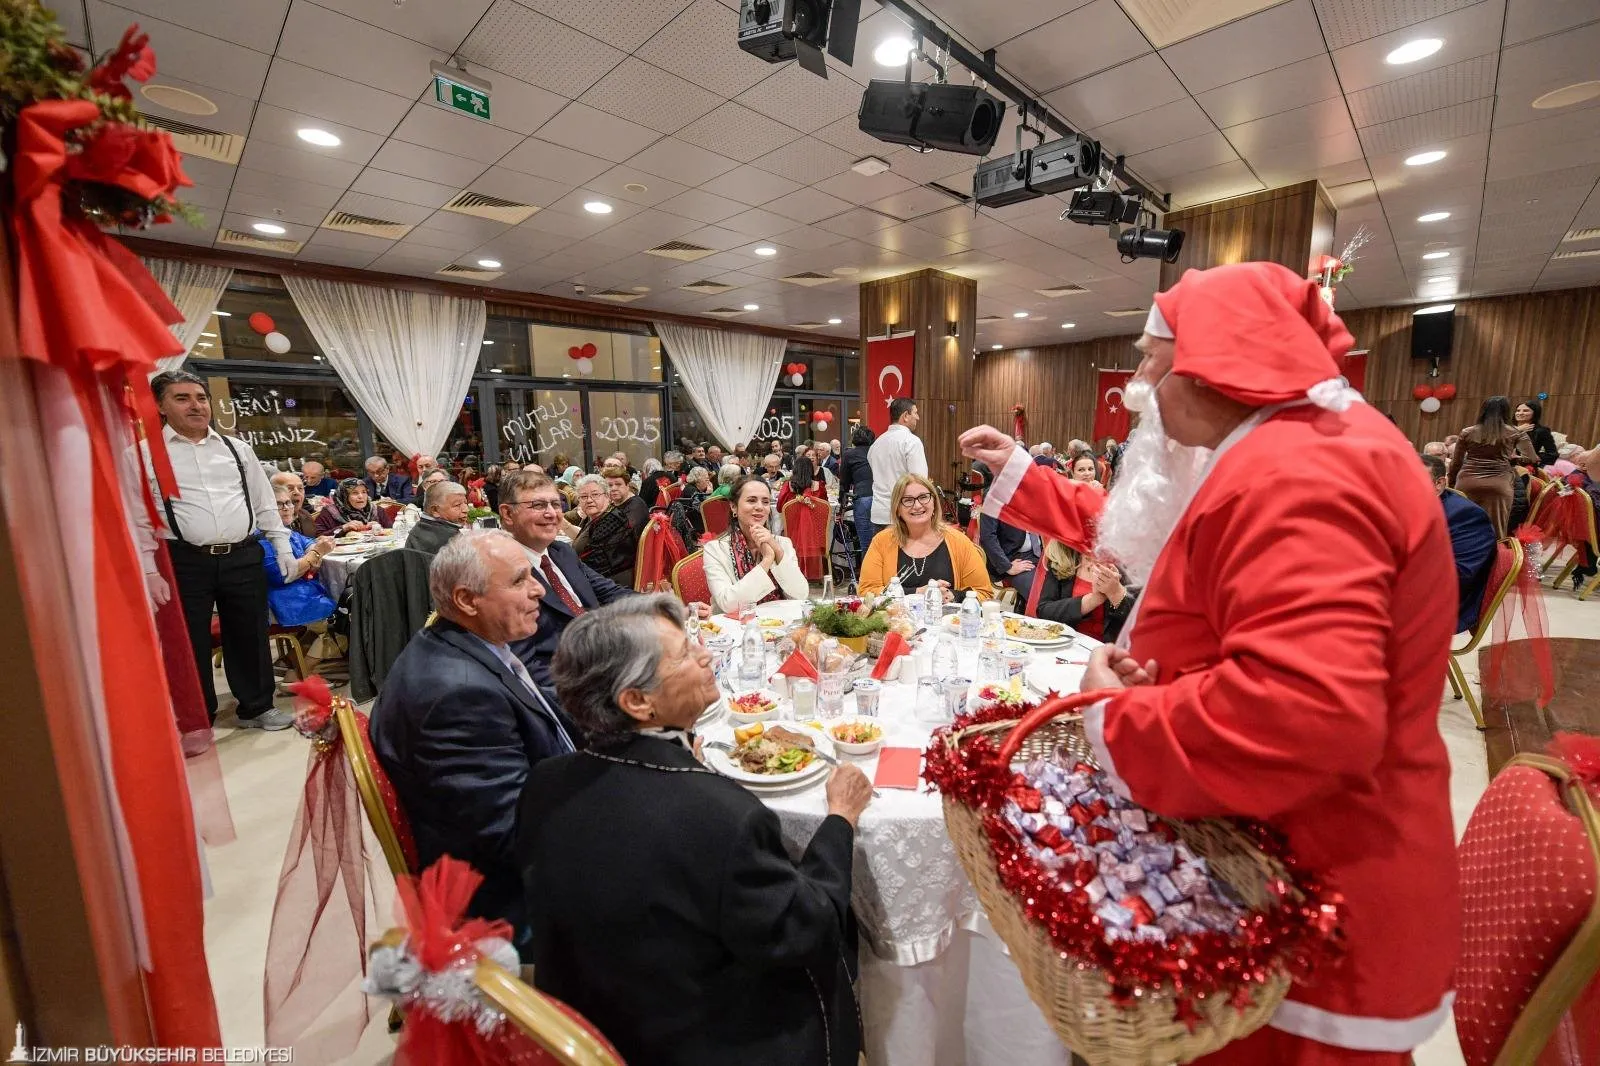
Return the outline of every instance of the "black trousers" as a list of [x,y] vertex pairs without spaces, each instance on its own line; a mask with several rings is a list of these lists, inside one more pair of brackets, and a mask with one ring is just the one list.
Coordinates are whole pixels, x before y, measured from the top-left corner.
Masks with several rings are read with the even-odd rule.
[[217,712],[217,698],[211,664],[213,607],[219,620],[225,677],[238,703],[238,718],[254,718],[272,708],[275,683],[270,661],[267,580],[263,565],[264,549],[257,540],[223,555],[211,555],[175,542],[168,542],[180,599],[209,716],[214,722]]

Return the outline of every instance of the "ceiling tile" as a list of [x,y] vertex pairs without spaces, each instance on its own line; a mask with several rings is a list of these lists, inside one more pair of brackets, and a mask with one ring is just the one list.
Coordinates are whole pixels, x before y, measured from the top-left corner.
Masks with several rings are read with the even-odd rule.
[[581,184],[610,169],[610,163],[606,160],[530,137],[500,160],[499,166],[527,174],[570,185]]
[[790,179],[808,184],[817,184],[828,178],[848,171],[853,159],[845,152],[809,138],[802,138],[750,161],[757,167]]
[[[256,109],[253,123],[249,126],[249,139],[304,151],[316,156],[324,156],[357,164],[366,164],[385,141],[381,135],[307,116],[266,104],[260,104]],[[312,146],[298,136],[297,131],[303,128],[317,128],[334,134],[342,140],[339,145],[329,148]]]
[[808,225],[779,234],[776,239],[778,243],[798,249],[814,251],[835,247],[845,240],[844,236],[833,232],[818,225]]
[[1127,166],[1145,179],[1154,180],[1220,165],[1238,158],[1225,136],[1218,132],[1213,132],[1183,140],[1155,150],[1132,156],[1127,161]]
[[[1600,52],[1600,20],[1589,25],[1506,49],[1502,54],[1496,91],[1498,96],[1495,124],[1501,126],[1542,119],[1551,112],[1532,108],[1533,101],[1549,91],[1600,76],[1600,67],[1595,58]],[[1592,100],[1560,110],[1565,111],[1600,106],[1600,100]]]
[[1190,206],[1262,190],[1265,186],[1257,180],[1243,161],[1234,161],[1188,174],[1174,177],[1165,183],[1171,195],[1174,208]]
[[850,154],[853,160],[869,156],[876,156],[887,159],[892,155],[900,154],[900,146],[883,142],[860,130],[856,115],[852,114],[835,121],[815,131],[813,136]]
[[[127,21],[139,21],[149,32],[148,18],[152,17],[216,38],[269,54],[273,52],[290,0],[274,0],[237,4],[220,3],[215,0],[121,0],[117,6],[147,17]],[[104,51],[116,44],[117,37],[105,39],[97,34],[97,50]],[[54,6],[67,10],[78,6],[77,0],[67,0]],[[163,56],[167,46],[152,33],[152,41]]]
[[1489,129],[1493,113],[1493,100],[1489,96],[1366,127],[1359,131],[1361,142],[1368,153],[1376,155],[1429,148],[1437,142],[1484,132]]
[[1555,115],[1549,118],[1495,129],[1491,143],[1488,173],[1490,179],[1504,178],[1600,162],[1600,108],[1586,108]]
[[660,204],[661,209],[709,224],[742,212],[748,205],[711,194],[699,189],[688,189]]
[[731,199],[750,206],[760,206],[800,188],[800,184],[748,165],[744,165],[701,184],[701,190],[714,195]]
[[1403,3],[1375,3],[1370,0],[1315,0],[1315,6],[1330,48],[1336,49],[1400,30],[1472,5],[1478,0],[1407,0]]
[[738,26],[737,5],[733,11],[714,0],[695,0],[636,52],[637,57],[726,98],[732,98],[771,74],[771,66],[729,44],[736,41]]
[[1447,153],[1444,160],[1426,166],[1406,166],[1403,160],[1412,153],[1406,152],[1367,157],[1367,162],[1382,194],[1386,197],[1396,190],[1431,190],[1482,181],[1488,156],[1489,137],[1486,133],[1439,143],[1436,148]]
[[645,172],[667,178],[689,187],[696,186],[709,179],[735,168],[739,163],[708,150],[672,137],[664,137],[626,162],[630,165]]
[[985,0],[954,0],[940,5],[940,16],[956,29],[967,42],[980,51],[1002,43],[1084,6],[1090,0],[1029,0],[1025,3],[996,4]]
[[441,207],[461,191],[460,186],[439,184],[410,176],[391,173],[369,167],[359,175],[351,186],[352,191],[359,192],[429,207]]
[[395,241],[364,235],[324,229],[315,233],[301,253],[303,258],[306,251],[313,249],[338,249],[365,253],[365,263],[393,248]]
[[377,218],[413,226],[418,225],[428,219],[433,212],[433,208],[357,193],[349,193],[339,201],[336,209],[373,218]]
[[68,0],[64,3],[57,3],[52,9],[62,30],[63,36],[67,43],[92,54],[97,51],[90,46],[88,20],[81,0]]
[[644,206],[656,206],[684,191],[684,187],[674,182],[648,174],[627,166],[618,166],[585,183],[586,188],[623,201]]
[[[319,263],[355,269],[368,268],[375,257],[374,251],[368,248],[343,248],[332,244],[320,243],[314,238],[295,255],[298,261]],[[372,238],[360,238],[364,240],[375,240]],[[357,236],[336,234],[336,236]]]
[[871,209],[905,221],[940,211],[952,205],[952,198],[943,193],[921,187],[916,187],[883,198],[866,205]]
[[816,188],[834,197],[856,204],[863,204],[916,187],[915,183],[891,172],[868,176],[847,170],[843,173],[816,183]]
[[[1354,172],[1334,174],[1335,180],[1323,184],[1345,184],[1352,180],[1361,180],[1367,176],[1360,140],[1354,131],[1344,130],[1332,136],[1288,145],[1266,147],[1244,152],[1244,157],[1259,177],[1271,187],[1286,183],[1308,180],[1354,160],[1362,165]],[[1278,179],[1269,181],[1269,175]]]
[[[183,188],[181,202],[187,205],[202,208],[219,208],[225,206],[230,200],[230,188],[227,184],[210,186],[197,183],[195,185]],[[271,214],[272,204],[266,203],[249,210],[263,210]]]
[[[135,102],[142,113],[157,117],[164,117],[218,132],[241,134],[249,132],[257,104],[257,99],[238,96],[215,88],[161,74],[136,91]],[[218,110],[213,114],[201,116],[164,107],[145,96],[143,90],[156,86],[171,86],[195,93],[210,101]]]
[[1340,93],[1339,83],[1329,56],[1324,53],[1316,56],[1210,90],[1195,97],[1201,106],[1219,127],[1236,125],[1283,111],[1337,97]]
[[[624,53],[586,34],[510,0],[496,0],[459,50],[460,57],[570,98],[576,98],[600,80],[624,58]],[[609,10],[606,5],[596,5],[598,9]]]
[[1497,61],[1495,55],[1484,55],[1383,83],[1348,95],[1348,104],[1357,128],[1390,121],[1495,95]]
[[[426,45],[447,55],[452,54],[490,6],[491,0],[451,0],[447,3],[396,3],[392,0],[314,0],[320,5],[393,33]],[[220,6],[230,6],[220,0],[201,0]]]
[[534,9],[624,51],[631,52],[637,49],[667,24],[688,4],[688,0],[610,0],[606,3],[596,3],[592,0],[520,0]]
[[689,123],[712,111],[722,101],[717,95],[650,64],[630,56],[582,95],[582,102],[618,117],[662,133],[674,133]]
[[1050,93],[1044,100],[1046,104],[1063,112],[1080,128],[1090,128],[1106,124],[1187,96],[1185,89],[1160,58],[1153,53]]
[[828,194],[817,187],[797,189],[765,205],[768,209],[801,224],[810,224],[849,210],[852,205],[848,202]]
[[[1403,29],[1344,47],[1335,46],[1332,56],[1344,90],[1352,93],[1375,85],[1498,51],[1502,27],[1504,0],[1480,0],[1475,3]],[[1421,61],[1400,65],[1387,64],[1384,57],[1395,48],[1409,41],[1424,37],[1440,38],[1444,43],[1439,51]],[[1412,5],[1363,4],[1369,11],[1410,10]],[[1442,5],[1450,0],[1418,0],[1418,10],[1433,2]]]
[[1237,151],[1248,158],[1252,151],[1317,140],[1353,130],[1343,98],[1336,98],[1226,128],[1224,132]]
[[770,76],[736,97],[739,103],[774,120],[808,133],[847,116],[854,116],[860,107],[861,89],[855,82],[840,78],[820,79],[796,63],[781,64]]
[[260,97],[263,103],[379,134],[388,135],[403,118],[412,105],[412,98],[394,94],[288,61],[278,56],[273,61]]
[[1192,98],[1184,98],[1122,120],[1095,128],[1096,137],[1117,154],[1129,155],[1149,151],[1185,140],[1213,128],[1210,119]]
[[751,110],[734,101],[729,101],[678,132],[679,139],[730,158],[747,163],[800,138],[799,132],[767,116]]
[[620,162],[636,154],[661,136],[652,130],[574,101],[536,132],[539,139],[616,162]]
[[[264,221],[278,221],[313,227],[320,226],[329,211],[328,207],[311,204],[296,203],[281,196],[264,196],[247,193],[234,189],[230,195],[225,190],[222,199],[229,211]],[[198,206],[208,206],[204,201],[197,200],[186,192],[182,202]],[[213,202],[210,206],[219,206]]]
[[233,192],[307,205],[326,211],[332,208],[345,193],[346,185],[336,186],[287,178],[272,172],[241,166],[232,180]]
[[871,231],[899,224],[897,220],[863,208],[858,208],[817,224],[822,228],[850,239]]
[[935,235],[909,225],[897,225],[873,231],[864,236],[865,240],[880,247],[920,259],[936,259],[962,251],[962,245],[957,242]]
[[103,51],[113,48],[127,27],[136,22],[150,35],[152,46],[160,56],[160,71],[175,78],[219,89],[241,97],[254,98],[259,95],[269,64],[269,54],[204,34],[185,25],[165,21],[96,0],[86,4],[95,45]]
[[[426,225],[413,229],[397,247],[421,253],[424,248],[434,250],[427,258],[437,258],[437,251],[443,251],[447,254],[443,257],[447,261],[482,244],[489,236],[454,230],[439,229]],[[434,217],[443,223],[466,217],[440,213]],[[481,223],[486,220],[473,220]]]
[[719,226],[744,234],[752,238],[769,238],[790,228],[793,220],[768,210],[753,208],[720,221]]
[[1311,0],[1291,0],[1163,49],[1160,55],[1188,90],[1195,94],[1327,52]]
[[1113,0],[1094,0],[1088,4],[1005,43],[998,51],[998,65],[1022,79],[1037,92],[1043,93],[1127,61],[1150,51],[1149,43]]
[[378,169],[460,188],[464,188],[486,169],[486,163],[398,140],[390,140],[374,157],[370,165]]
[[362,169],[359,164],[284,147],[264,141],[247,140],[239,166],[327,186],[347,187]]
[[1541,36],[1572,28],[1596,19],[1597,14],[1593,6],[1583,0],[1508,0],[1504,33],[1504,43],[1509,46]]
[[442,57],[434,49],[303,0],[292,5],[278,43],[277,56],[398,95],[415,98],[430,82],[429,63]]
[[473,181],[469,187],[473,191],[539,207],[547,206],[569,193],[576,183],[565,183],[523,173],[500,166],[492,167]]
[[494,163],[522,140],[522,135],[438,105],[429,96],[413,105],[411,111],[391,135],[396,139],[485,163]]

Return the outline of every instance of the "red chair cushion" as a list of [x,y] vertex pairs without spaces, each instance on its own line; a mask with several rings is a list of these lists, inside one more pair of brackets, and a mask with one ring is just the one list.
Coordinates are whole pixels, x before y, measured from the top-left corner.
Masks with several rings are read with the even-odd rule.
[[719,535],[727,529],[731,520],[731,503],[724,497],[709,497],[701,502],[701,511],[706,534]]
[[1462,955],[1456,973],[1457,995],[1455,1014],[1458,1035],[1467,1066],[1491,1066],[1526,1002],[1591,910],[1597,886],[1595,867],[1584,827],[1563,803],[1557,783],[1534,767],[1512,765],[1497,775],[1475,809],[1457,852],[1463,907]]
[[679,563],[673,574],[673,581],[678,597],[686,603],[697,602],[711,603],[711,595],[705,573],[703,555],[701,551],[695,551]]
[[781,509],[785,533],[794,546],[799,564],[805,577],[812,581],[820,580],[825,569],[831,512],[826,497],[818,498],[807,493],[807,498],[791,498]]

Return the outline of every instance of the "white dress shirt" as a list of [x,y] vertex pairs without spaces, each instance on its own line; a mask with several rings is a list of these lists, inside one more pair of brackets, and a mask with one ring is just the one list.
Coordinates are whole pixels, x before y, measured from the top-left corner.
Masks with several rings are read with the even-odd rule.
[[868,459],[873,485],[871,520],[876,526],[887,526],[892,522],[891,499],[894,486],[901,476],[910,473],[928,476],[928,469],[923,442],[903,424],[894,423],[868,449]]
[[[533,573],[542,583],[547,579],[542,569],[547,552],[538,550],[525,545],[521,545],[530,560]],[[574,602],[582,603],[582,599],[571,584],[561,567],[552,560],[551,565],[561,584],[571,596]]]
[[[184,541],[195,546],[238,543],[258,529],[265,534],[281,564],[286,556],[293,563],[288,534],[278,515],[273,487],[250,446],[239,439],[225,440],[213,427],[200,442],[191,441],[166,425],[163,434],[179,494],[171,499],[171,509]],[[169,527],[160,489],[155,479],[147,442],[139,442],[145,469],[150,472],[149,488],[160,525],[152,531],[143,508],[133,509],[147,573],[155,571],[153,533],[169,540],[178,539]],[[240,476],[241,463],[249,486],[248,502]]]

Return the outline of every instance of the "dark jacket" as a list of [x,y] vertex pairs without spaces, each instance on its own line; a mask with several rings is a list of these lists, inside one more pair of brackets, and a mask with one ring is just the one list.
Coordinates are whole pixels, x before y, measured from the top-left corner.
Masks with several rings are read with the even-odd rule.
[[1487,513],[1473,501],[1454,491],[1446,491],[1440,495],[1449,531],[1458,583],[1458,614],[1456,633],[1470,631],[1476,626],[1483,603],[1487,582],[1495,561],[1496,539],[1493,524]]
[[1554,464],[1559,458],[1557,446],[1552,431],[1547,427],[1541,424],[1535,424],[1529,432],[1529,441],[1537,457],[1539,465],[1546,466]]
[[634,582],[634,569],[638,536],[630,524],[627,511],[612,505],[594,519],[579,521],[579,532],[573,539],[573,546],[584,563],[592,569],[619,584],[631,588]]
[[799,862],[790,859],[777,816],[743,787],[701,767],[679,744],[637,735],[606,754],[642,765],[624,765],[583,753],[542,763],[530,774],[521,802],[517,858],[532,918],[531,958],[538,987],[571,1005],[605,1034],[631,1066],[855,1066],[861,1044],[851,980],[856,952],[850,908],[853,831],[839,816],[823,818]]
[[868,460],[869,447],[852,447],[844,450],[839,475],[842,495],[846,486],[852,491],[855,499],[870,498],[873,490],[871,470]]
[[356,569],[351,579],[349,667],[351,698],[360,703],[377,695],[394,663],[413,636],[425,625],[432,608],[427,576],[432,557],[406,548],[380,554]]
[[314,485],[307,484],[305,490],[306,496],[331,497],[338,487],[338,480],[325,475],[322,480]]
[[[1036,569],[1044,582],[1034,614],[1039,618],[1077,627],[1086,617],[1083,607],[1083,598],[1073,594],[1074,579],[1059,580],[1047,565],[1042,564]],[[1130,588],[1119,606],[1113,607],[1108,601],[1088,614],[1100,616],[1102,630],[1099,639],[1108,644],[1116,639],[1128,617],[1138,596]]]
[[991,577],[1000,578],[1008,576],[1010,564],[1021,557],[1037,561],[1038,551],[1023,552],[1027,542],[1027,532],[988,515],[982,515],[979,521],[979,546],[984,552]]
[[383,494],[379,492],[375,479],[369,475],[363,478],[369,494],[369,498],[374,502],[384,495],[398,503],[407,504],[413,502],[414,492],[410,478],[392,469],[388,475]]
[[[511,644],[511,650],[524,664],[546,695],[554,702],[555,693],[549,670],[549,664],[563,632],[575,618],[539,569],[535,568],[532,573],[546,589],[541,603],[537,630],[533,636]],[[617,584],[584,564],[570,545],[558,541],[551,544],[546,555],[564,576],[584,608],[590,609],[607,604],[633,593],[631,589]]]
[[569,751],[560,731],[576,744],[579,733],[560,711],[539,698],[503,664],[483,641],[452,621],[440,619],[416,635],[395,663],[389,681],[372,711],[370,729],[375,754],[391,780],[414,835],[420,863],[424,869],[446,853],[468,862],[486,878],[473,898],[470,915],[509,920],[525,943],[527,921],[514,854],[518,800],[530,768],[544,758]]
[[433,556],[452,538],[460,531],[461,527],[430,515],[423,515],[408,534],[405,543],[405,548]]

